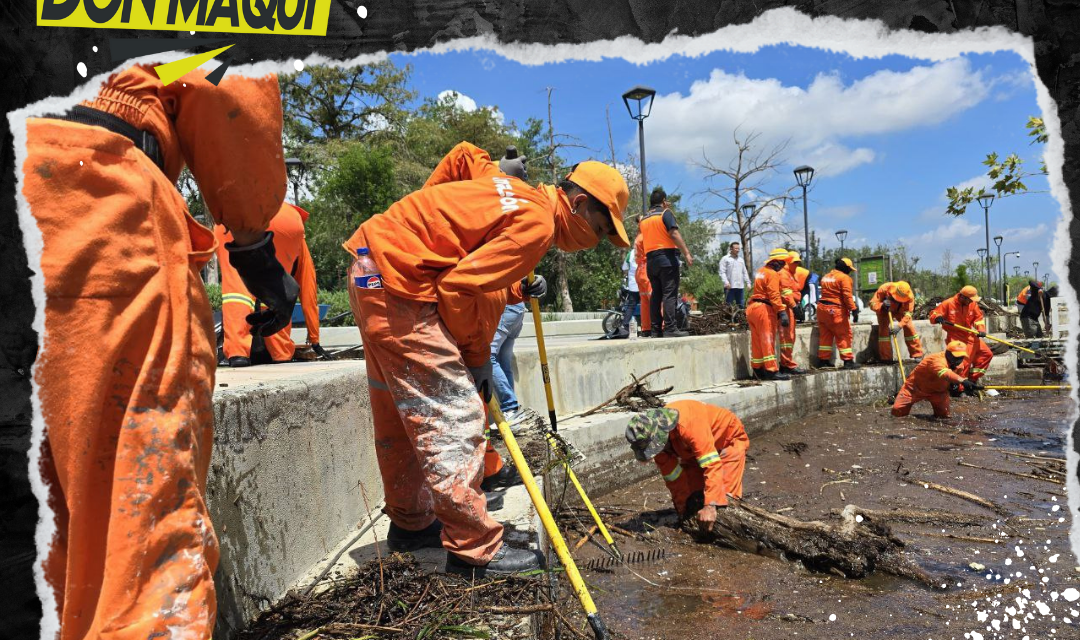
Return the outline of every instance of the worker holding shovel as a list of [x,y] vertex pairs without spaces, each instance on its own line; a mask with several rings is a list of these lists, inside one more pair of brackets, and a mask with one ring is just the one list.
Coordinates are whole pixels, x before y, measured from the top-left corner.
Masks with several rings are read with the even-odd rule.
[[364,223],[344,245],[369,272],[350,283],[350,302],[363,338],[375,431],[376,452],[385,489],[385,511],[392,521],[388,542],[448,549],[447,571],[475,574],[520,572],[539,568],[540,560],[534,552],[511,548],[503,543],[503,527],[489,516],[480,486],[484,459],[485,406],[493,391],[490,344],[507,301],[545,293],[547,284],[539,277],[530,284],[522,281],[553,243],[565,252],[594,248],[604,236],[619,248],[630,246],[621,220],[630,194],[625,180],[613,167],[592,160],[575,165],[560,185],[535,187],[500,170],[483,150],[463,141],[442,160],[424,186]]
[[941,324],[949,341],[960,341],[966,345],[968,357],[964,370],[959,373],[976,383],[985,373],[993,357],[993,353],[982,340],[986,335],[985,319],[981,310],[978,306],[979,296],[976,287],[967,284],[955,295],[945,300],[929,314],[930,324]]
[[708,531],[716,520],[716,509],[726,507],[729,495],[742,498],[742,482],[749,439],[741,420],[729,410],[694,400],[679,400],[657,409],[651,409],[631,419],[626,429],[625,436],[637,460],[641,462],[654,461],[664,479],[676,509],[682,518],[696,517],[700,527]]

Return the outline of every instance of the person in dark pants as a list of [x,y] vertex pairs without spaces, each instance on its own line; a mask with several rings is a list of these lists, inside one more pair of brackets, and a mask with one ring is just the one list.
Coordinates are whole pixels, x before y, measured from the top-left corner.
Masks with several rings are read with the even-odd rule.
[[676,314],[679,290],[680,268],[678,256],[681,251],[688,266],[692,266],[693,260],[678,229],[678,225],[666,199],[666,193],[658,186],[650,195],[650,209],[641,220],[639,228],[643,237],[643,243],[646,254],[646,270],[653,292],[650,302],[651,332],[652,337],[682,337],[690,334],[678,329]]

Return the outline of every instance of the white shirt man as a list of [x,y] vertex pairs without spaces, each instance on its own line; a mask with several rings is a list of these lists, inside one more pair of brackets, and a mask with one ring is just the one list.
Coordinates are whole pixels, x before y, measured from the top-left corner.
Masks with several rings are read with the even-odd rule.
[[740,243],[734,241],[729,248],[729,254],[722,258],[719,265],[719,274],[724,284],[726,295],[726,302],[730,304],[734,303],[740,307],[744,307],[744,289],[752,284],[744,262],[739,255],[740,249]]

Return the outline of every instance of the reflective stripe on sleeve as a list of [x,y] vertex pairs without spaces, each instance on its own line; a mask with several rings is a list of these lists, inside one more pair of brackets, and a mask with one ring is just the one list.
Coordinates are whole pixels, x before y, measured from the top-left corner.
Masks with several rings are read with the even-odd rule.
[[663,474],[663,479],[667,482],[673,482],[678,479],[681,475],[682,469],[681,465],[677,465],[673,471],[667,474]]
[[720,454],[714,450],[709,452],[706,454],[697,458],[697,461],[700,467],[705,467],[720,462]]

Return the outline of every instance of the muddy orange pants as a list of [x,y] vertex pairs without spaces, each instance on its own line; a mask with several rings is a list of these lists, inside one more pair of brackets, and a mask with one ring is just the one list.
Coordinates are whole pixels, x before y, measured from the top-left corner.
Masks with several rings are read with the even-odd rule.
[[[890,312],[882,310],[877,312],[878,328],[878,353],[881,360],[893,360],[892,337],[890,330],[892,325],[890,321],[899,322],[898,318]],[[915,331],[914,325],[909,323],[903,326],[902,330],[910,358],[919,358],[923,356],[923,352],[920,337]]]
[[215,362],[210,308],[198,271],[213,253],[213,234],[191,219],[177,190],[148,158],[125,138],[94,127],[32,118],[29,122],[23,190],[44,242],[41,265],[46,296],[44,337],[34,373],[47,430],[40,468],[49,485],[49,505],[55,514],[56,532],[43,570],[56,599],[45,596],[44,608],[60,610],[60,640],[176,638],[210,638],[217,606],[212,577],[220,555],[203,496],[213,440],[212,394]]
[[842,361],[854,360],[852,345],[852,331],[849,313],[845,311],[838,305],[823,304],[819,302],[816,308],[817,312],[819,333],[818,359],[831,363],[834,345],[839,354]]
[[[226,358],[231,358],[237,356],[250,357],[252,341],[251,326],[246,319],[247,315],[254,312],[254,301],[245,293],[226,293],[223,289],[222,315],[224,334],[223,350]],[[295,345],[291,336],[291,323],[282,330],[270,336],[263,337],[263,341],[271,359],[275,362],[290,362],[295,354]],[[243,298],[251,301],[249,304]]]
[[779,367],[776,354],[776,341],[779,324],[775,313],[770,305],[762,302],[751,302],[746,311],[747,318],[750,329],[751,345],[751,365],[753,369],[763,369],[767,371],[778,371]]
[[793,352],[796,335],[796,320],[793,310],[789,309],[786,312],[788,316],[789,322],[787,327],[778,324],[779,331],[780,357],[779,366],[783,368],[792,369],[797,368],[797,365],[793,358]]
[[459,350],[437,312],[436,304],[403,299],[382,289],[358,290],[350,284],[350,303],[362,335],[374,425],[376,453],[384,486],[386,513],[395,524],[407,530],[422,530],[438,517],[443,524],[442,541],[448,551],[474,564],[486,564],[501,546],[503,527],[488,515],[484,493],[480,489],[485,461],[485,409]]
[[965,362],[961,369],[958,373],[974,382],[981,378],[986,372],[993,358],[993,353],[989,348],[984,341],[974,336],[968,336],[974,339],[968,343],[969,358]]
[[931,404],[935,417],[946,418],[950,416],[950,397],[948,392],[934,393],[923,393],[906,383],[898,394],[891,411],[892,415],[896,417],[908,416],[913,405],[920,401],[926,400]]

